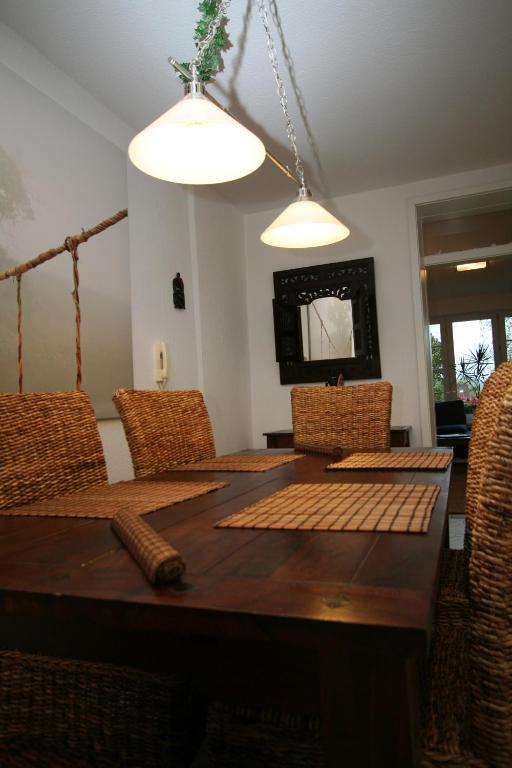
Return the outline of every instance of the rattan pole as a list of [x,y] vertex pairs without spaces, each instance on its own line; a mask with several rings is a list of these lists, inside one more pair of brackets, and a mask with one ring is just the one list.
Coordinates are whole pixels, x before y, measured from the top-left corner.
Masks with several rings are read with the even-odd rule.
[[102,232],[106,229],[120,221],[128,216],[128,209],[122,209],[111,217],[101,222],[97,225],[89,230],[83,231],[78,235],[66,238],[65,242],[61,246],[49,250],[40,254],[33,259],[24,263],[18,265],[12,269],[0,273],[0,281],[11,277],[16,277],[34,268],[69,249],[67,244],[70,240],[78,245],[85,242],[91,237]]
[[22,345],[22,311],[21,288],[21,275],[16,275],[17,285],[17,322],[18,344],[18,390],[20,394],[23,392],[23,368]]
[[68,238],[67,242],[69,247],[73,262],[73,278],[74,288],[72,294],[75,307],[75,345],[76,367],[76,390],[80,392],[82,379],[81,350],[81,317],[79,297],[78,247],[76,241],[72,238]]

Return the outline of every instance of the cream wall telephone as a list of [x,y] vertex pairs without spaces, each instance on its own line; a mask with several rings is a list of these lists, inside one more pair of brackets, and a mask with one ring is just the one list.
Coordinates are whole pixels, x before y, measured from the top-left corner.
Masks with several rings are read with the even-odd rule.
[[168,358],[166,345],[162,340],[153,344],[153,358],[154,380],[156,384],[164,384],[168,378]]

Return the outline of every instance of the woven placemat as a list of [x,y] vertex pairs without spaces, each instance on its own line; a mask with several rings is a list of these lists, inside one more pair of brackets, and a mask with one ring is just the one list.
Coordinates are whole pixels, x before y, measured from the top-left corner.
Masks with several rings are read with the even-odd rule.
[[264,499],[220,521],[215,527],[231,528],[280,529],[330,531],[379,531],[425,533],[428,529],[433,508],[440,489],[438,485],[400,484],[316,483],[312,484],[292,484]]
[[367,469],[378,470],[446,470],[453,459],[453,451],[428,452],[424,451],[381,453],[354,453],[339,461],[329,464],[326,468],[330,470],[363,470]]
[[109,485],[101,485],[67,496],[61,496],[27,505],[1,509],[0,515],[15,516],[97,518],[111,518],[120,510],[127,509],[140,515],[168,506],[203,495],[227,485],[223,482],[178,482],[136,481],[132,480]]
[[244,455],[235,454],[222,456],[211,459],[178,466],[173,468],[174,471],[219,471],[242,472],[264,472],[304,457],[304,454],[275,454],[271,455],[259,454],[252,454]]

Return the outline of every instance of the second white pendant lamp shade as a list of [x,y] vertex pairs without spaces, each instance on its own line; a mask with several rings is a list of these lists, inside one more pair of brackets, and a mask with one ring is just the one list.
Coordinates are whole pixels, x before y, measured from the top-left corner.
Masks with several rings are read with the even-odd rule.
[[186,184],[212,184],[230,181],[250,174],[262,164],[265,158],[265,147],[259,138],[211,102],[201,91],[188,93],[182,100],[134,137],[129,146],[128,152],[131,162],[142,171],[154,177],[171,182]]
[[349,236],[350,230],[323,207],[310,199],[310,192],[300,189],[298,199],[287,207],[270,225],[261,235],[260,239],[266,244],[276,247],[289,248],[304,248],[317,247],[338,242]]

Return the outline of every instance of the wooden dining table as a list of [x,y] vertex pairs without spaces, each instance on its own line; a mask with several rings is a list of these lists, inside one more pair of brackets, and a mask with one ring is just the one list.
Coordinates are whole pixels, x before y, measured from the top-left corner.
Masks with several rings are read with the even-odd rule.
[[[229,484],[218,491],[147,514],[144,518],[180,551],[188,566],[183,580],[173,586],[153,587],[110,529],[109,521],[88,519],[0,517],[0,647],[72,658],[112,662],[159,670],[179,669],[209,697],[225,701],[321,715],[323,743],[329,766],[410,768],[420,761],[420,670],[427,660],[433,620],[441,552],[445,544],[450,468],[445,471],[359,471],[325,472],[328,456],[311,455],[267,472],[171,472],[152,479],[225,481]],[[441,486],[427,534],[282,530],[225,529],[213,527],[219,520],[294,482],[421,483]]]

